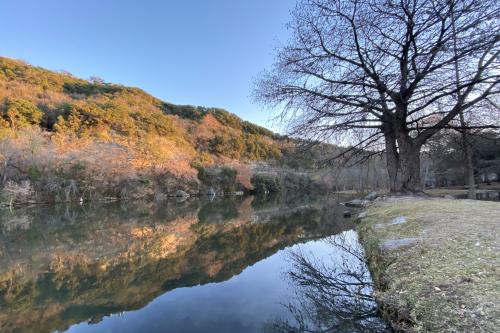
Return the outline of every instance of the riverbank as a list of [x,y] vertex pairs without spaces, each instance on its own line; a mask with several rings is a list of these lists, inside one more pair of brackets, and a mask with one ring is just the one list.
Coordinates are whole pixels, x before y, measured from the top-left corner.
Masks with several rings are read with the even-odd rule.
[[498,276],[500,242],[497,235],[500,230],[500,203],[464,200],[417,198],[403,198],[390,198],[377,202],[366,210],[366,217],[361,220],[358,228],[361,242],[365,248],[371,271],[377,288],[376,297],[380,304],[383,315],[392,323],[396,331],[415,332],[492,332],[500,326],[500,280]]

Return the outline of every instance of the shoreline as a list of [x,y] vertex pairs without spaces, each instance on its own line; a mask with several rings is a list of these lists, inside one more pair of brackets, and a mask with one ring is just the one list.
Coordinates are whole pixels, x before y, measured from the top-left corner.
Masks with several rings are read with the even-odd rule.
[[500,248],[500,242],[497,238],[500,227],[500,204],[496,202],[434,198],[398,197],[390,197],[383,200],[378,200],[365,209],[364,217],[358,219],[357,229],[375,285],[375,295],[382,315],[392,326],[396,332],[492,332],[500,326],[500,280],[497,276],[500,263],[497,253]]
[[[38,201],[20,202],[16,202],[12,205],[12,209],[21,208],[40,206],[51,205],[72,204],[95,203],[127,202],[147,201],[148,202],[158,202],[176,199],[181,201],[185,201],[192,198],[204,198],[227,197],[240,197],[248,195],[255,195],[254,193],[234,192],[235,193],[213,194],[207,194],[203,193],[193,194],[189,193],[184,196],[172,194],[166,195],[159,199],[151,198],[129,198],[107,197],[92,199],[75,200],[57,201]],[[0,210],[8,210],[11,208],[8,203],[0,202]]]

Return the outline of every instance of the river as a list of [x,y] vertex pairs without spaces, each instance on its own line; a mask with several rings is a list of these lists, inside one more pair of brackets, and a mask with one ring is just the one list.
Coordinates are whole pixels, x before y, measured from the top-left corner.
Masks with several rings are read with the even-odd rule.
[[183,202],[167,201],[158,203],[136,202],[42,206],[2,212],[0,216],[0,332],[235,332],[387,332],[387,327],[379,317],[376,304],[372,296],[373,286],[351,220],[343,217],[345,207],[338,204],[349,199],[340,195],[320,198],[236,197],[191,199]]

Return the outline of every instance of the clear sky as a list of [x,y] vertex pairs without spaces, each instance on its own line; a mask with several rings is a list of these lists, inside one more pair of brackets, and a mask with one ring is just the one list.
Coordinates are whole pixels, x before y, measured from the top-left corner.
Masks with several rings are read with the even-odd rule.
[[289,13],[294,5],[295,0],[62,0],[0,0],[0,55],[25,60],[31,64],[55,70],[66,70],[79,77],[99,76],[110,82],[139,87],[164,100],[174,103],[221,107],[237,114],[244,119],[269,127],[267,120],[271,116],[252,103],[250,95],[252,79],[273,63],[275,46],[286,41],[288,34],[285,24],[289,19]]

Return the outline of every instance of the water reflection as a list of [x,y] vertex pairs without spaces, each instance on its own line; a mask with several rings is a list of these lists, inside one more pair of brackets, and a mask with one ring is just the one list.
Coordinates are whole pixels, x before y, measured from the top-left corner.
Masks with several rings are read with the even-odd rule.
[[71,330],[78,332],[132,332],[137,331],[162,332],[168,329],[178,332],[259,332],[270,315],[288,316],[277,301],[288,300],[287,289],[279,277],[282,266],[288,266],[275,252],[288,246],[313,240],[348,230],[352,226],[342,216],[343,210],[337,204],[347,198],[318,198],[299,201],[276,197],[270,198],[235,197],[212,200],[189,200],[182,202],[147,203],[143,202],[127,203],[47,206],[1,213],[0,221],[0,332],[47,332]]
[[500,192],[490,191],[486,191],[488,192],[480,192],[476,194],[476,198],[477,200],[494,201],[500,201]]
[[352,230],[326,238],[323,242],[330,246],[325,249],[329,252],[321,255],[316,252],[305,252],[301,249],[288,251],[289,269],[285,274],[285,279],[293,290],[295,295],[290,302],[284,305],[289,312],[289,319],[278,319],[269,324],[268,331],[273,332],[389,332],[388,327],[379,317],[376,301],[373,296],[373,284],[363,256],[363,250],[358,242],[356,233]]
[[[476,193],[476,200],[487,201],[500,201],[500,192],[491,190],[489,191],[480,192]],[[468,199],[468,194],[463,194],[465,195],[460,195],[454,196],[458,199]]]

